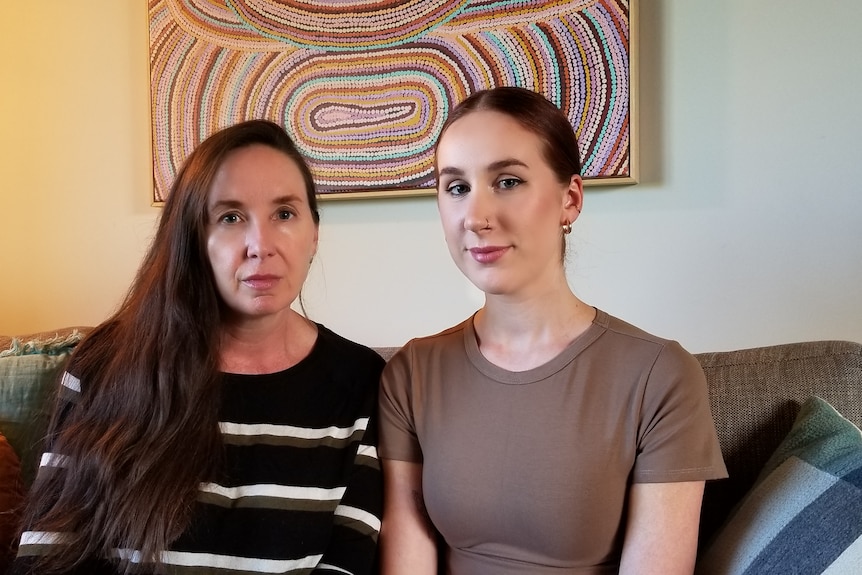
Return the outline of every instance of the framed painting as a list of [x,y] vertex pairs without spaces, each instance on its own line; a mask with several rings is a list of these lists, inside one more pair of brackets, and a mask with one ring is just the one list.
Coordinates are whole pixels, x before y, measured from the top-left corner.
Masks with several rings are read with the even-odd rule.
[[214,131],[245,119],[266,118],[284,125],[311,166],[321,199],[354,199],[434,194],[433,146],[449,109],[474,91],[497,86],[516,85],[542,93],[565,112],[578,136],[586,185],[635,183],[637,178],[636,33],[636,0],[232,0],[149,0],[150,69],[154,202],[163,203],[179,166],[196,145]]

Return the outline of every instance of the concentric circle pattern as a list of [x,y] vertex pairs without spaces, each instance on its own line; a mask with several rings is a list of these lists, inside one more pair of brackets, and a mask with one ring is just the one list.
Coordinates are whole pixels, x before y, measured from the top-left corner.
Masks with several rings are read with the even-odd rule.
[[433,145],[447,113],[454,104],[476,90],[503,85],[519,85],[542,92],[566,112],[579,136],[587,179],[629,176],[629,71],[628,2],[621,0],[396,1],[282,0],[150,0],[151,81],[156,201],[163,201],[180,163],[203,138],[221,128],[247,118],[267,118],[284,123],[309,161],[322,194],[433,188]]
[[227,0],[239,18],[264,36],[278,39],[296,46],[305,48],[338,51],[371,50],[412,41],[442,24],[460,11],[468,1],[434,0],[369,1],[333,0],[315,0],[310,2],[289,0]]

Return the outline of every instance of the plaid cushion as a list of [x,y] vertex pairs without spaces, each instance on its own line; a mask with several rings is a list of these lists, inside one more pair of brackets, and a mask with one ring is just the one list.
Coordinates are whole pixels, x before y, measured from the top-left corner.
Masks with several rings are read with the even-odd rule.
[[765,465],[757,481],[707,547],[698,564],[697,575],[822,574],[837,575],[862,573],[862,439],[862,432],[822,399],[813,396],[804,404],[790,432]]

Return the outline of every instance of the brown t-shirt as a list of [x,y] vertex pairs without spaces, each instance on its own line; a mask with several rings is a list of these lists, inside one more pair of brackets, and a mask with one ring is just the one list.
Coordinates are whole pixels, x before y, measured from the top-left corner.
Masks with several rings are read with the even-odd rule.
[[521,372],[510,372],[487,361],[478,349],[472,318],[435,336],[412,340],[389,361],[382,378],[380,455],[384,458],[423,463],[423,491],[428,514],[447,542],[448,571],[456,575],[562,574],[617,573],[621,551],[627,492],[631,483],[674,482],[727,477],[710,413],[705,378],[697,360],[677,343],[652,336],[599,310],[593,324],[558,356],[543,366]]

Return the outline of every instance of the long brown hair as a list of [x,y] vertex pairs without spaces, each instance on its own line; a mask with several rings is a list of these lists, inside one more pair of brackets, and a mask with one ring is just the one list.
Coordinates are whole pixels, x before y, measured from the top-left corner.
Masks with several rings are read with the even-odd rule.
[[28,530],[67,533],[69,537],[38,561],[39,573],[63,571],[91,557],[108,556],[116,548],[141,551],[144,560],[158,563],[160,553],[186,529],[200,482],[213,479],[221,462],[222,444],[218,424],[220,400],[218,348],[222,312],[206,250],[207,198],[217,171],[230,152],[256,143],[272,147],[293,159],[302,171],[314,222],[320,222],[312,175],[306,163],[286,132],[272,121],[252,120],[223,129],[203,141],[185,161],[173,184],[151,246],[122,305],[110,319],[95,329],[76,349],[68,370],[81,380],[81,396],[63,413],[55,412],[48,437],[53,452],[66,456],[66,469],[58,473],[43,467],[30,493],[24,521]]

